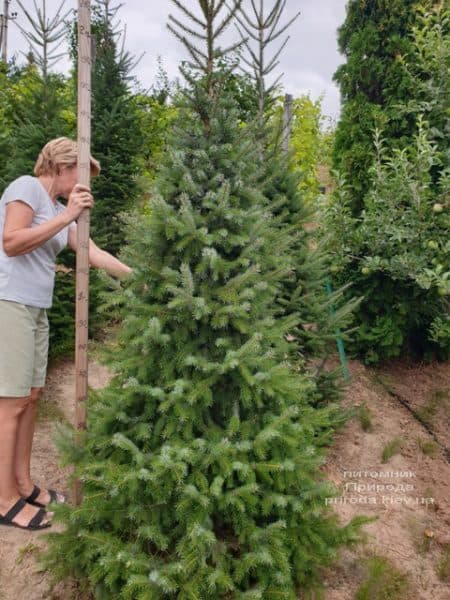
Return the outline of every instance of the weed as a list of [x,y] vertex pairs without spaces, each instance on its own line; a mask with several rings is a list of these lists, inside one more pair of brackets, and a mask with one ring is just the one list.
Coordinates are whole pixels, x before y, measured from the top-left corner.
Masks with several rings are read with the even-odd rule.
[[19,549],[17,558],[16,559],[16,564],[20,565],[26,557],[34,553],[39,550],[40,550],[40,547],[32,542],[29,542],[28,544],[24,546]]
[[427,403],[416,411],[419,418],[425,422],[426,424],[431,425],[434,417],[441,406],[447,407],[450,396],[448,390],[436,390],[432,392],[432,393]]
[[364,404],[359,407],[358,415],[361,426],[364,431],[369,432],[373,430],[372,416],[370,411],[365,404]]
[[59,405],[48,397],[44,395],[38,403],[37,420],[38,422],[49,421],[64,423],[67,422],[67,419]]
[[382,462],[385,463],[394,455],[400,453],[403,441],[401,438],[395,438],[387,443],[383,450],[382,455]]
[[437,455],[439,448],[437,444],[434,441],[421,438],[417,438],[417,440],[419,447],[423,454],[424,454],[432,458],[433,458]]
[[450,544],[447,544],[445,547],[441,557],[437,565],[436,570],[437,575],[441,581],[448,582],[450,583]]
[[366,577],[358,589],[355,596],[355,600],[406,600],[409,586],[406,575],[391,565],[386,558],[379,556],[374,556],[367,559],[367,572]]

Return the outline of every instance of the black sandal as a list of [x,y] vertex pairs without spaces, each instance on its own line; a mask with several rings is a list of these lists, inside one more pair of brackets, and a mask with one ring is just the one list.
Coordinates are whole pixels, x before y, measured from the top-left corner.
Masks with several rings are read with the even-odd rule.
[[42,507],[25,527],[12,521],[13,519],[27,504],[24,499],[19,499],[9,511],[4,516],[0,515],[0,525],[13,526],[21,529],[30,530],[39,530],[47,528],[51,526],[51,522],[41,523],[47,515],[47,513]]
[[[31,494],[26,498],[23,499],[34,506],[44,508],[49,505],[47,505],[36,501],[36,498],[40,495],[41,491],[39,487],[35,485]],[[55,491],[56,490],[49,489],[48,492],[51,498],[50,503],[63,504],[67,501],[65,495]],[[63,501],[58,501],[58,496],[63,496]]]

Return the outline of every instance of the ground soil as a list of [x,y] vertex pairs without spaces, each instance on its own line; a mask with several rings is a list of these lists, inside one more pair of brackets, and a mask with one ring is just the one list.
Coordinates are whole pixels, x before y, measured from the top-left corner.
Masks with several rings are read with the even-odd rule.
[[[372,431],[364,431],[358,417],[353,418],[338,432],[323,469],[328,479],[335,483],[339,493],[331,503],[343,524],[359,513],[377,517],[376,521],[363,527],[368,539],[355,548],[342,552],[339,562],[324,573],[325,600],[353,600],[366,574],[366,559],[375,555],[384,557],[397,569],[406,575],[409,587],[403,600],[450,600],[450,583],[437,576],[438,567],[450,545],[450,466],[448,460],[448,445],[450,390],[450,364],[410,365],[398,361],[380,369],[369,369],[357,362],[350,362],[352,376],[344,402],[346,406],[365,406],[371,415]],[[79,600],[71,583],[60,585],[50,593],[50,576],[39,568],[39,553],[46,543],[42,533],[28,533],[14,528],[0,527],[0,600]],[[67,481],[69,470],[59,468],[57,453],[53,442],[55,423],[65,419],[73,422],[74,390],[74,368],[72,363],[64,362],[54,366],[49,375],[49,381],[36,431],[32,466],[36,483],[68,492]],[[103,387],[108,379],[108,371],[94,361],[89,368],[89,384],[95,388]],[[381,454],[386,444],[396,438],[400,445],[399,451],[383,463]],[[390,600],[390,595],[380,597]]]

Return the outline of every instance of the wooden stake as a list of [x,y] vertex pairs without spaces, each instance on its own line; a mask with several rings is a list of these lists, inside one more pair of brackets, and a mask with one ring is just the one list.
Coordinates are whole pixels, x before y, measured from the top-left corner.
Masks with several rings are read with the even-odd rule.
[[[81,434],[86,428],[86,405],[88,386],[88,324],[89,276],[89,261],[90,213],[89,209],[85,209],[78,218],[77,223],[76,289],[76,340],[75,357],[76,379],[76,409],[75,414],[76,428]],[[90,143],[91,121],[91,9],[90,0],[78,0],[78,141],[78,182],[90,187]],[[76,479],[74,488],[75,504],[80,505],[83,495],[82,483]]]
[[284,108],[283,115],[283,131],[282,148],[284,156],[286,157],[288,156],[292,125],[292,109],[293,97],[289,94],[285,94]]

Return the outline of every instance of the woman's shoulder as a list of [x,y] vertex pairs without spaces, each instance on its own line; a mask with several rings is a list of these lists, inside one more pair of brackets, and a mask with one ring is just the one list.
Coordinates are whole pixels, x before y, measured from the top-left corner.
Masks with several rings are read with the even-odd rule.
[[3,194],[3,200],[7,203],[16,200],[21,200],[31,205],[34,210],[37,204],[40,204],[40,195],[41,186],[37,178],[27,175],[19,177],[10,183],[6,188]]
[[29,189],[38,188],[39,182],[37,178],[29,175],[24,175],[17,178],[10,183],[7,187],[5,191],[11,190],[11,188],[18,189]]

